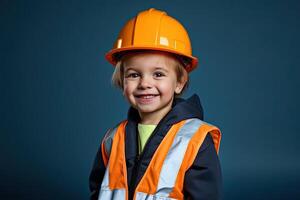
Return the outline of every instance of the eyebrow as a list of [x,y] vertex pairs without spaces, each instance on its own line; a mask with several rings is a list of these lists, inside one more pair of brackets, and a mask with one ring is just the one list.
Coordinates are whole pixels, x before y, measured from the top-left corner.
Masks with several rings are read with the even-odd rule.
[[129,71],[129,70],[138,71],[130,67],[126,68],[124,71],[125,73]]
[[156,67],[155,70],[161,70],[167,72],[168,72],[168,69],[160,67]]
[[[154,70],[161,70],[166,72],[170,71],[168,69],[160,67],[155,67]],[[124,72],[125,72],[125,73],[129,71],[129,70],[138,71],[138,70],[131,67],[127,67],[129,68],[126,68]]]

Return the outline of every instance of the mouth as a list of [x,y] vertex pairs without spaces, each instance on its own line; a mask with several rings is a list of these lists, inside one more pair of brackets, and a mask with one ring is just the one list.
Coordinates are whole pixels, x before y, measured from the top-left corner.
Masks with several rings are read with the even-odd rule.
[[155,101],[156,97],[160,95],[158,94],[137,94],[139,95],[135,95],[135,99],[136,98],[138,103],[141,104],[149,104]]
[[138,95],[135,95],[136,98],[146,99],[150,99],[154,97],[159,96],[158,94],[142,94]]

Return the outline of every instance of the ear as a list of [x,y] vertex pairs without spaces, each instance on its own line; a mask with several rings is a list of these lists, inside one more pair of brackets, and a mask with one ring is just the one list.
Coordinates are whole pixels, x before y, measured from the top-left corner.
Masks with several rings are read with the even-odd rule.
[[185,84],[183,84],[180,82],[178,82],[175,89],[175,94],[180,94]]
[[186,83],[187,83],[188,77],[187,73],[185,72],[181,78],[181,80],[177,80],[177,82],[175,90],[175,94],[180,94]]

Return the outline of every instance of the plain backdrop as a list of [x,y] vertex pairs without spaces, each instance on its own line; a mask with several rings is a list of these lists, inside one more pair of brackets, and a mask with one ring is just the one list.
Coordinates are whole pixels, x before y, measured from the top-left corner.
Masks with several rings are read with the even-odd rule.
[[299,140],[299,85],[300,5],[299,1],[278,0],[232,1],[182,1],[178,0],[166,1],[116,1],[83,1],[0,0],[0,7],[0,90],[1,111],[0,144],[1,159],[0,168],[0,199],[89,199],[88,178],[96,152],[105,131],[126,117],[128,106],[120,91],[112,86],[110,81],[113,68],[104,58],[104,54],[110,50],[122,26],[139,12],[146,9],[153,8],[164,10],[183,24],[188,31],[193,45],[193,55],[200,59],[199,68],[190,74],[191,82],[185,98],[195,93],[200,96],[204,109],[205,120],[220,127],[223,134],[219,156],[222,166],[224,186],[224,199],[299,199],[300,192],[297,185],[300,181]]

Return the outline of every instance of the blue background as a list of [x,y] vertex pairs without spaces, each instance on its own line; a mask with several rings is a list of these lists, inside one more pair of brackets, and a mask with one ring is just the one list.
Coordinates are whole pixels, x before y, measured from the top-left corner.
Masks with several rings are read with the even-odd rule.
[[299,87],[300,5],[299,1],[268,0],[254,1],[124,1],[24,1],[2,0],[0,4],[0,24],[1,30],[0,45],[1,129],[0,150],[1,154],[0,175],[0,199],[87,199],[89,194],[88,187],[88,177],[100,140],[106,129],[114,125],[126,116],[128,105],[122,96],[121,92],[109,83],[114,68],[104,60],[104,55],[112,46],[121,28],[127,20],[135,16],[138,12],[152,7],[163,10],[183,23],[189,32],[193,47],[193,54],[200,58],[200,67],[191,74],[191,84],[185,98],[195,93],[200,95],[204,109],[205,120],[220,127],[223,133],[220,154],[224,183],[224,199],[297,199],[300,195],[298,187],[300,179],[299,142]]

